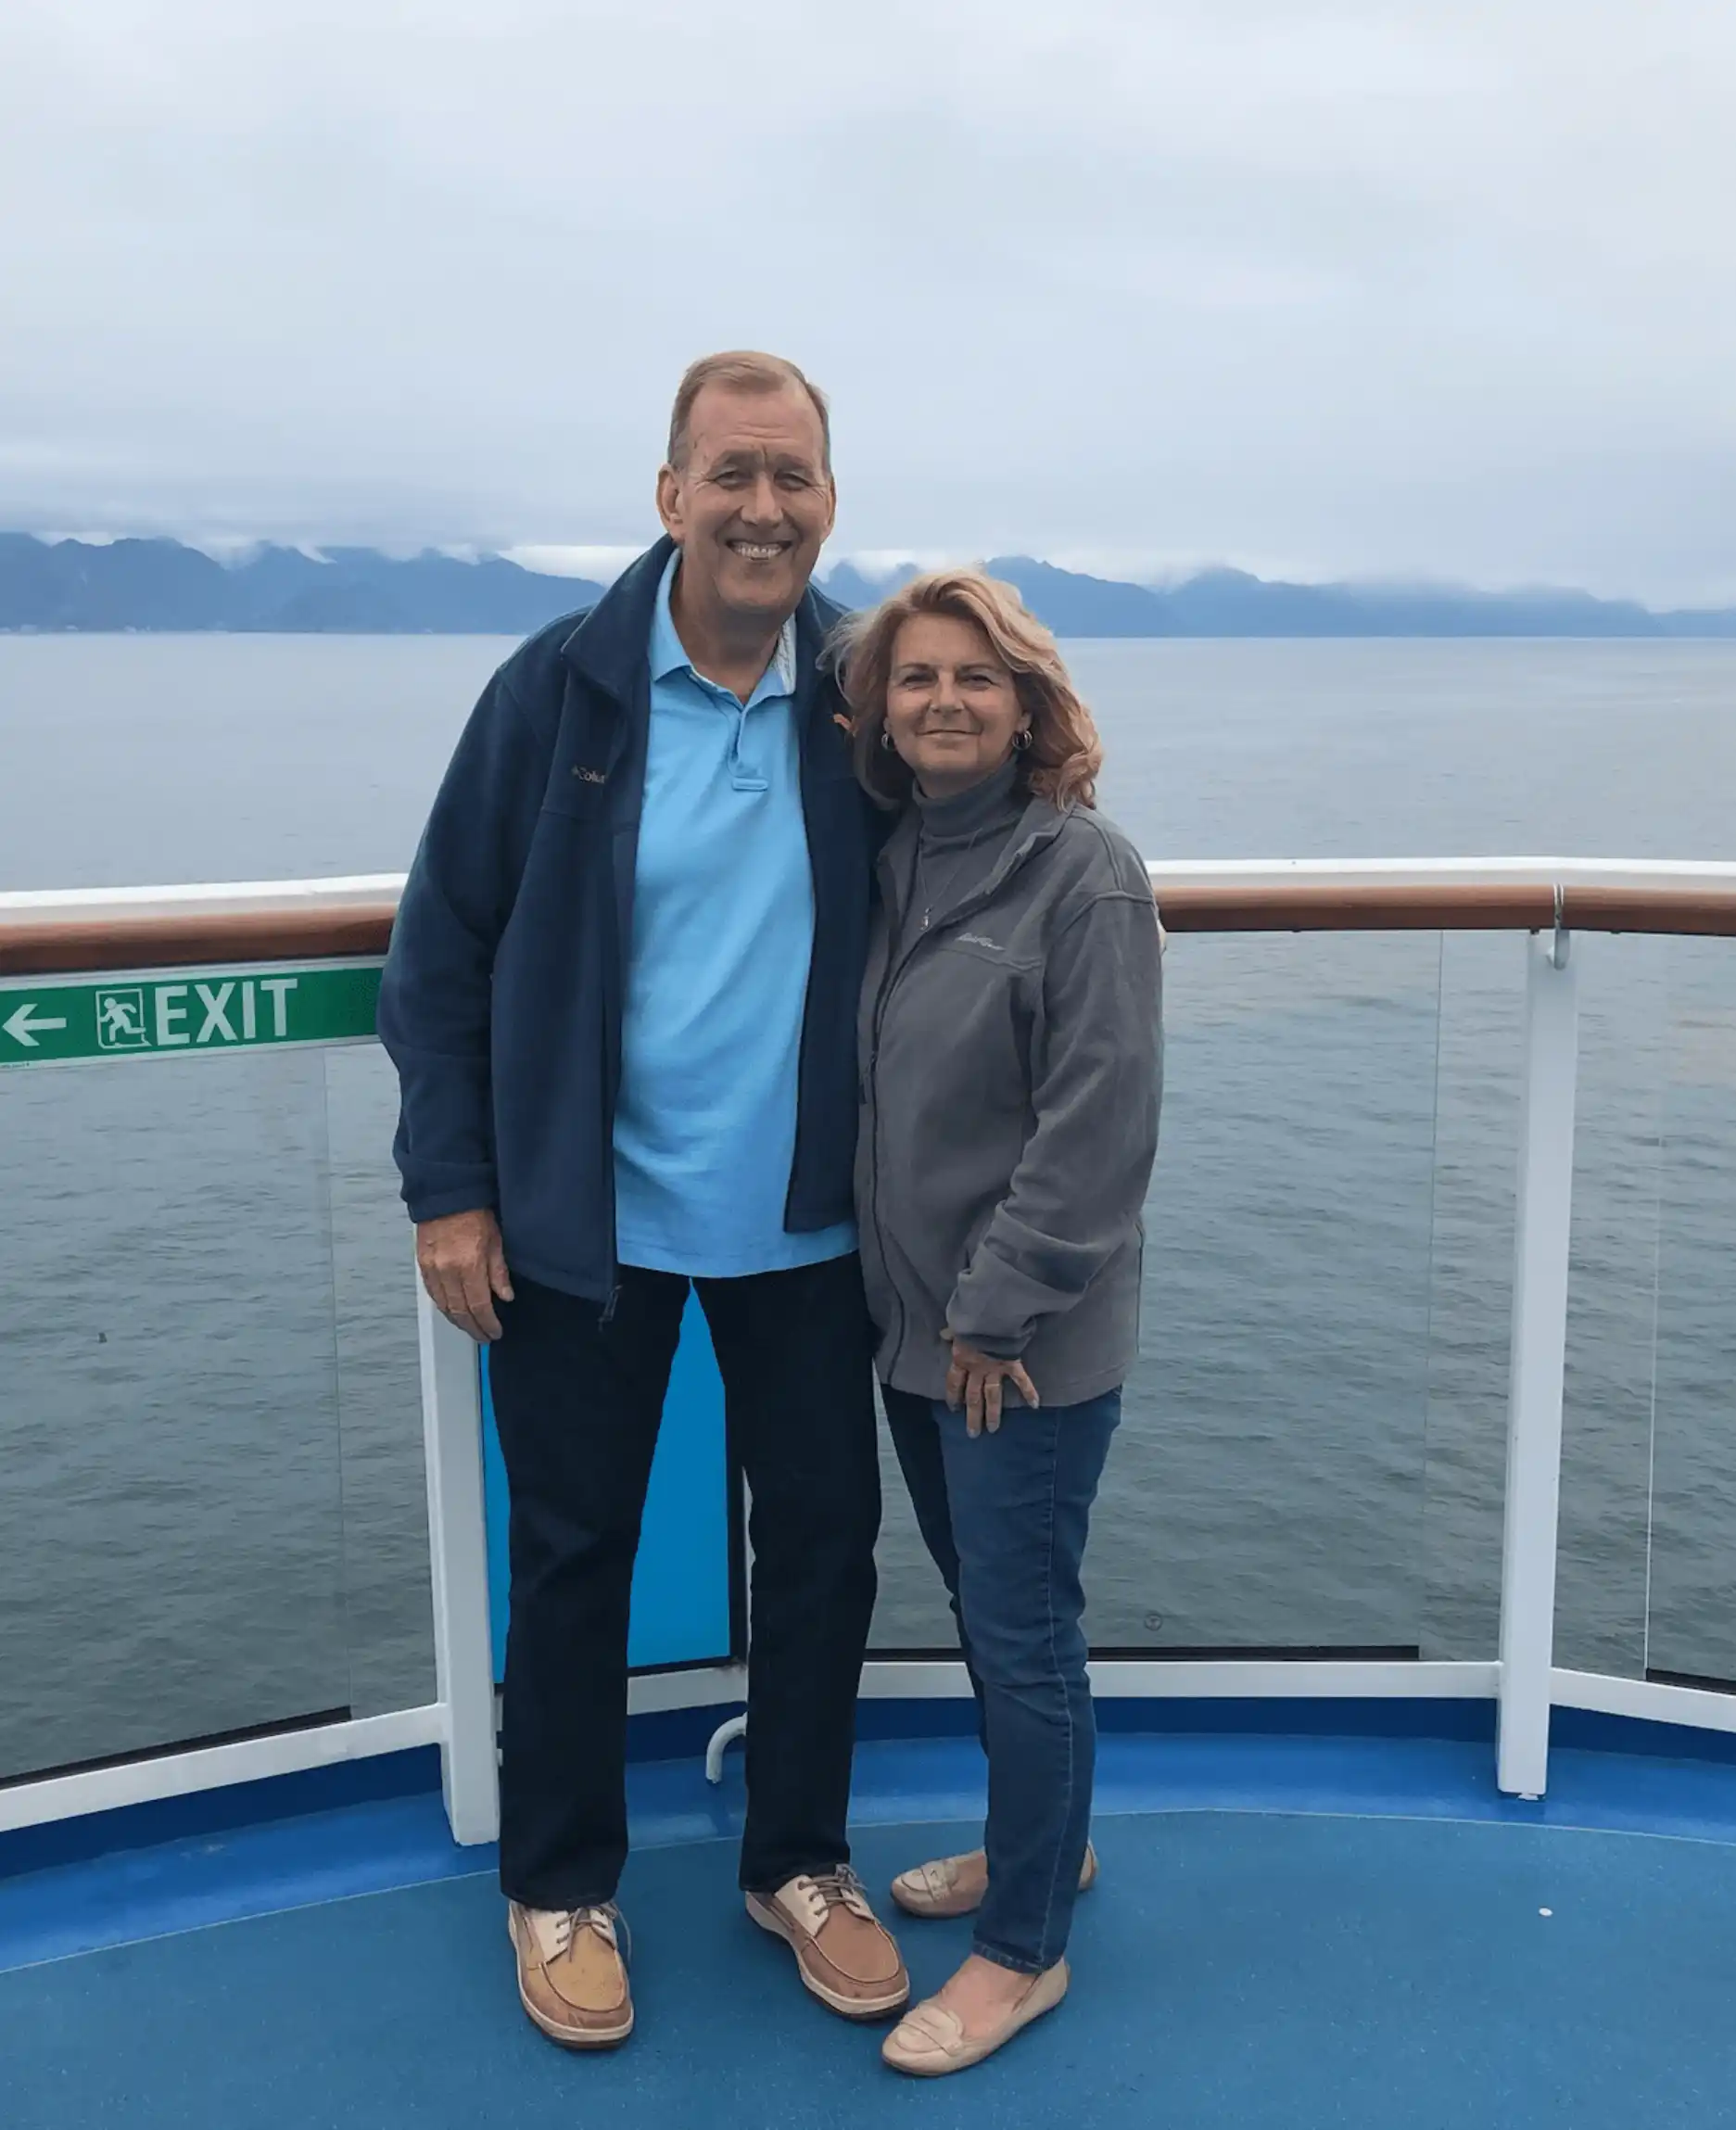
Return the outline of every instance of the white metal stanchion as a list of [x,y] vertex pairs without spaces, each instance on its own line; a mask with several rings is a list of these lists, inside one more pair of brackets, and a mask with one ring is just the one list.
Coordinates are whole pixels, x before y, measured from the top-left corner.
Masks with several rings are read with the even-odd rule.
[[446,1718],[442,1754],[443,1793],[453,1840],[467,1845],[493,1841],[499,1832],[499,1789],[482,1456],[479,1360],[475,1343],[439,1313],[419,1286],[419,1333],[437,1692]]
[[741,1714],[726,1720],[714,1733],[708,1744],[705,1756],[705,1772],[707,1781],[715,1786],[722,1781],[727,1749],[732,1742],[745,1739],[748,1724],[746,1714]]
[[1568,934],[1558,926],[1552,935],[1528,936],[1523,1102],[1518,1180],[1502,1574],[1498,1729],[1498,1782],[1502,1793],[1534,1798],[1543,1795],[1547,1784],[1574,1149],[1578,1036],[1577,980]]

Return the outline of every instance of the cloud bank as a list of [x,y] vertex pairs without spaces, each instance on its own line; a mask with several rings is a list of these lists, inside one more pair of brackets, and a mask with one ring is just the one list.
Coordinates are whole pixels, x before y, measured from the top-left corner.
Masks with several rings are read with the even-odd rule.
[[37,528],[605,552],[642,540],[668,399],[682,363],[708,347],[766,344],[799,359],[835,397],[842,550],[1045,553],[1141,575],[1216,558],[1278,574],[1546,581],[1683,602],[1736,593],[1736,10],[1700,0],[1197,0],[794,1],[745,17],[693,0],[344,0],[10,1],[0,38],[0,524]]

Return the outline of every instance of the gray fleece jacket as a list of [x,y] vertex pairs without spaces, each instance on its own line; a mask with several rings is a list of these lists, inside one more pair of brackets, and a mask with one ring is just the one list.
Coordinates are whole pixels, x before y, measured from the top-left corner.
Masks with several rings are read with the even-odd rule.
[[[887,1385],[931,1398],[944,1397],[949,1353],[944,1328],[998,1358],[1021,1358],[1045,1406],[1078,1404],[1123,1382],[1136,1353],[1143,1206],[1155,1157],[1161,1073],[1159,929],[1146,868],[1126,837],[1094,811],[1011,796],[1007,781],[948,805],[978,818],[967,837],[936,808],[910,807],[893,830],[879,863],[881,897],[873,930],[860,1017],[862,1071],[856,1192],[868,1301],[880,1336],[877,1368]],[[1004,805],[1004,820],[982,823],[982,804]]]

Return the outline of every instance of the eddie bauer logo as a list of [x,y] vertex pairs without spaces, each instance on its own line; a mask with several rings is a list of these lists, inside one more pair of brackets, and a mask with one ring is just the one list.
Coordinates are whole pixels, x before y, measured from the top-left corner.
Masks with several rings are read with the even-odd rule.
[[996,952],[1002,951],[1001,944],[976,933],[966,932],[957,935],[959,944],[974,945]]

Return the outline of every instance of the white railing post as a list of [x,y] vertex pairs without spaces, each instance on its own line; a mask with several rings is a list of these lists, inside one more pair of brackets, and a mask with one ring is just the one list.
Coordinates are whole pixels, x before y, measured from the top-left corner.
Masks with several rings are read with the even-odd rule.
[[1552,935],[1528,935],[1523,1095],[1516,1215],[1500,1648],[1497,1781],[1502,1793],[1540,1798],[1547,1788],[1578,1057],[1577,975],[1567,932],[1558,928]]
[[483,1844],[498,1838],[499,1790],[482,1457],[479,1362],[475,1345],[437,1312],[418,1282],[420,1352],[437,1693],[446,1717],[441,1752],[443,1797],[454,1841],[463,1845]]

